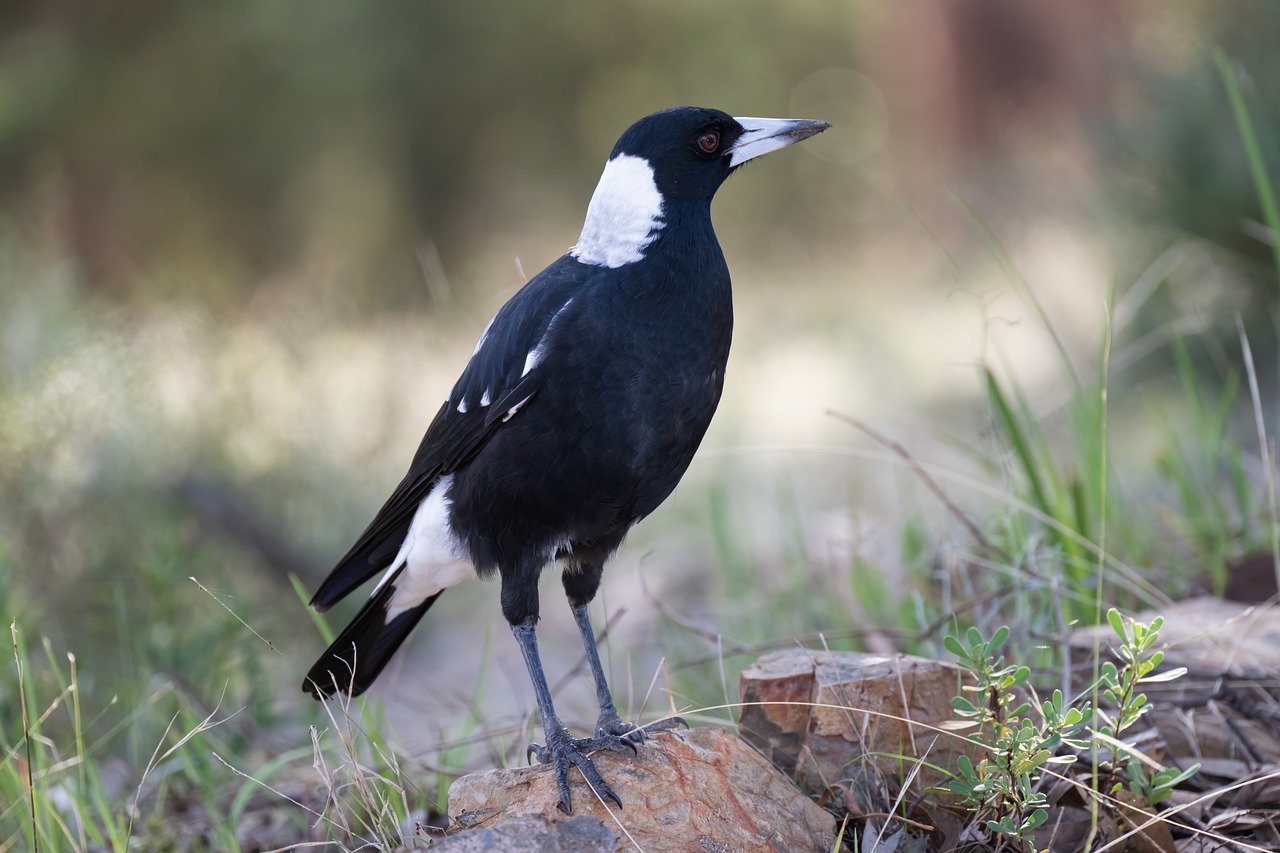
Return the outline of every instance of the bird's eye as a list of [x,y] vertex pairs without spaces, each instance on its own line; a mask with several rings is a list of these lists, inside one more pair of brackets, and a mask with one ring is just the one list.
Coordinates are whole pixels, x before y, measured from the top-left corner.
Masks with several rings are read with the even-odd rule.
[[710,153],[714,153],[720,145],[720,133],[716,130],[708,130],[701,135],[698,140],[698,145],[703,152]]

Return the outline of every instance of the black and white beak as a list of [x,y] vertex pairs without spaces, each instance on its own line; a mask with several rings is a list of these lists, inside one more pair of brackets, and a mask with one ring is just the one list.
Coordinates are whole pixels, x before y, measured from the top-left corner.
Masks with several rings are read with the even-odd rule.
[[801,141],[828,129],[831,125],[827,122],[819,120],[758,118],[752,117],[735,117],[735,121],[744,127],[744,132],[724,153],[730,157],[730,167],[735,167],[760,156]]

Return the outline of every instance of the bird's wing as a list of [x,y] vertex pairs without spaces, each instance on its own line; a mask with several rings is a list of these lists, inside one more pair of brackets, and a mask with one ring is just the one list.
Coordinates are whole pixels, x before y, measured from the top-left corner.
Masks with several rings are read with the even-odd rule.
[[407,474],[360,537],[323,582],[310,603],[323,611],[388,566],[398,553],[419,505],[439,478],[464,466],[502,425],[516,415],[536,393],[545,373],[538,368],[545,355],[549,333],[568,319],[571,307],[585,280],[583,266],[565,256],[534,278],[502,307],[487,326],[465,370],[426,431]]

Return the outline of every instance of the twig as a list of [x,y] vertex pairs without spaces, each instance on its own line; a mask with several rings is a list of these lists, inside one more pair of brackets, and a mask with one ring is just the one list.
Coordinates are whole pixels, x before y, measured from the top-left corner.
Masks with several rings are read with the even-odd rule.
[[[690,618],[679,612],[665,603],[658,597],[651,593],[641,573],[638,577],[643,593],[655,606],[661,614],[689,632],[704,639],[723,650],[725,639],[721,634],[698,625]],[[735,642],[729,641],[727,645],[729,654],[741,654],[749,651],[748,647]]]
[[194,576],[189,576],[189,580],[193,582],[199,589],[211,597],[216,603],[230,614],[244,627],[276,654],[297,668],[274,644],[246,622],[243,618],[222,601],[219,597],[205,586]]
[[932,477],[909,452],[903,445],[877,431],[861,420],[830,409],[825,414],[859,429],[875,441],[887,447],[903,459],[931,492],[941,501],[944,506],[966,529],[976,542],[986,549],[998,551],[982,531],[947,495]]

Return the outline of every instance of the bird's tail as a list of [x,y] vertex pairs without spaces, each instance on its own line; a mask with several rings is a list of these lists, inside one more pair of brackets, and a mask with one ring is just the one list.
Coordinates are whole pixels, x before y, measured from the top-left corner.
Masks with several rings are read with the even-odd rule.
[[329,698],[339,692],[354,697],[364,692],[373,682],[399,647],[441,593],[436,593],[418,605],[398,614],[388,622],[389,605],[395,587],[393,579],[373,594],[349,624],[312,666],[302,685],[302,690],[317,699]]

